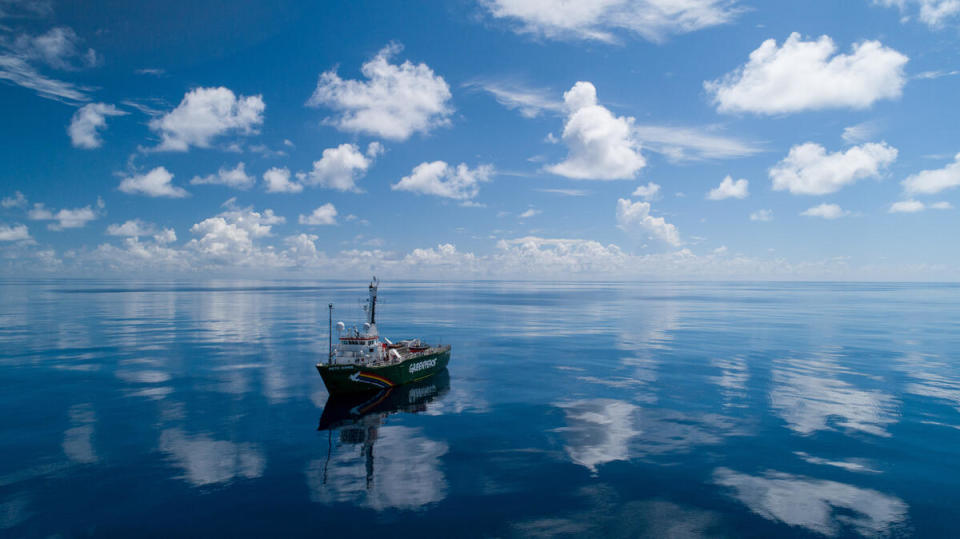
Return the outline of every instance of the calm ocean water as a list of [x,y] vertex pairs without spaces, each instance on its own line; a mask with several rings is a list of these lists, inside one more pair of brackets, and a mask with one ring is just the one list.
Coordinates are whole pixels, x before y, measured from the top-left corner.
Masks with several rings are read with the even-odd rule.
[[389,338],[418,337],[454,345],[448,375],[361,402],[331,402],[313,365],[327,353],[327,302],[347,322],[358,320],[366,283],[60,281],[0,281],[0,444],[0,536],[245,535],[510,537],[515,536],[959,536],[960,481],[960,286],[917,284],[667,284],[383,283],[378,311],[380,332]]

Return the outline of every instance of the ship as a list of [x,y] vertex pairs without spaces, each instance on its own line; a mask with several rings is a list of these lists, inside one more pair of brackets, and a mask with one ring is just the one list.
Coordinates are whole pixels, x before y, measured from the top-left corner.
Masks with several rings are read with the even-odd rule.
[[444,370],[449,362],[451,353],[451,345],[430,345],[417,338],[394,341],[379,336],[376,321],[376,310],[379,281],[374,275],[368,288],[369,296],[365,306],[366,318],[361,327],[353,326],[348,329],[342,321],[336,324],[337,344],[333,345],[332,303],[328,305],[330,316],[328,360],[315,365],[330,395],[378,391],[426,379]]

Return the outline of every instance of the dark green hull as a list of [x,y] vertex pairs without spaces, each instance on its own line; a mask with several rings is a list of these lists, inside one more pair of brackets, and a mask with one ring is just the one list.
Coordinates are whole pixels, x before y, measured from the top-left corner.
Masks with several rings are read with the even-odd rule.
[[330,394],[338,394],[371,391],[394,387],[425,379],[443,370],[448,364],[450,357],[450,345],[429,350],[425,353],[398,363],[377,367],[367,366],[318,364],[317,368]]

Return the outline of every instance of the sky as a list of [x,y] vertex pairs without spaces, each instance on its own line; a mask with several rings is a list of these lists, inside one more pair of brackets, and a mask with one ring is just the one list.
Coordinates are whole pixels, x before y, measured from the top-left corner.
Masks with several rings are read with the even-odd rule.
[[456,0],[448,2],[75,2],[0,0],[0,275],[11,277],[201,277],[340,278],[555,279],[959,280],[960,254],[950,230],[957,230],[960,177],[960,93],[960,4],[954,0],[755,2],[732,0]]

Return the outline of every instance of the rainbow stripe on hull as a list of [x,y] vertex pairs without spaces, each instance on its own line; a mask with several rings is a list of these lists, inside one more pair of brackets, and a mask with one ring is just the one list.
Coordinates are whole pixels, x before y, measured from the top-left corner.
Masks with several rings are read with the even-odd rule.
[[386,378],[373,373],[365,372],[358,372],[350,378],[360,382],[370,384],[378,388],[390,388],[397,384],[395,384]]

